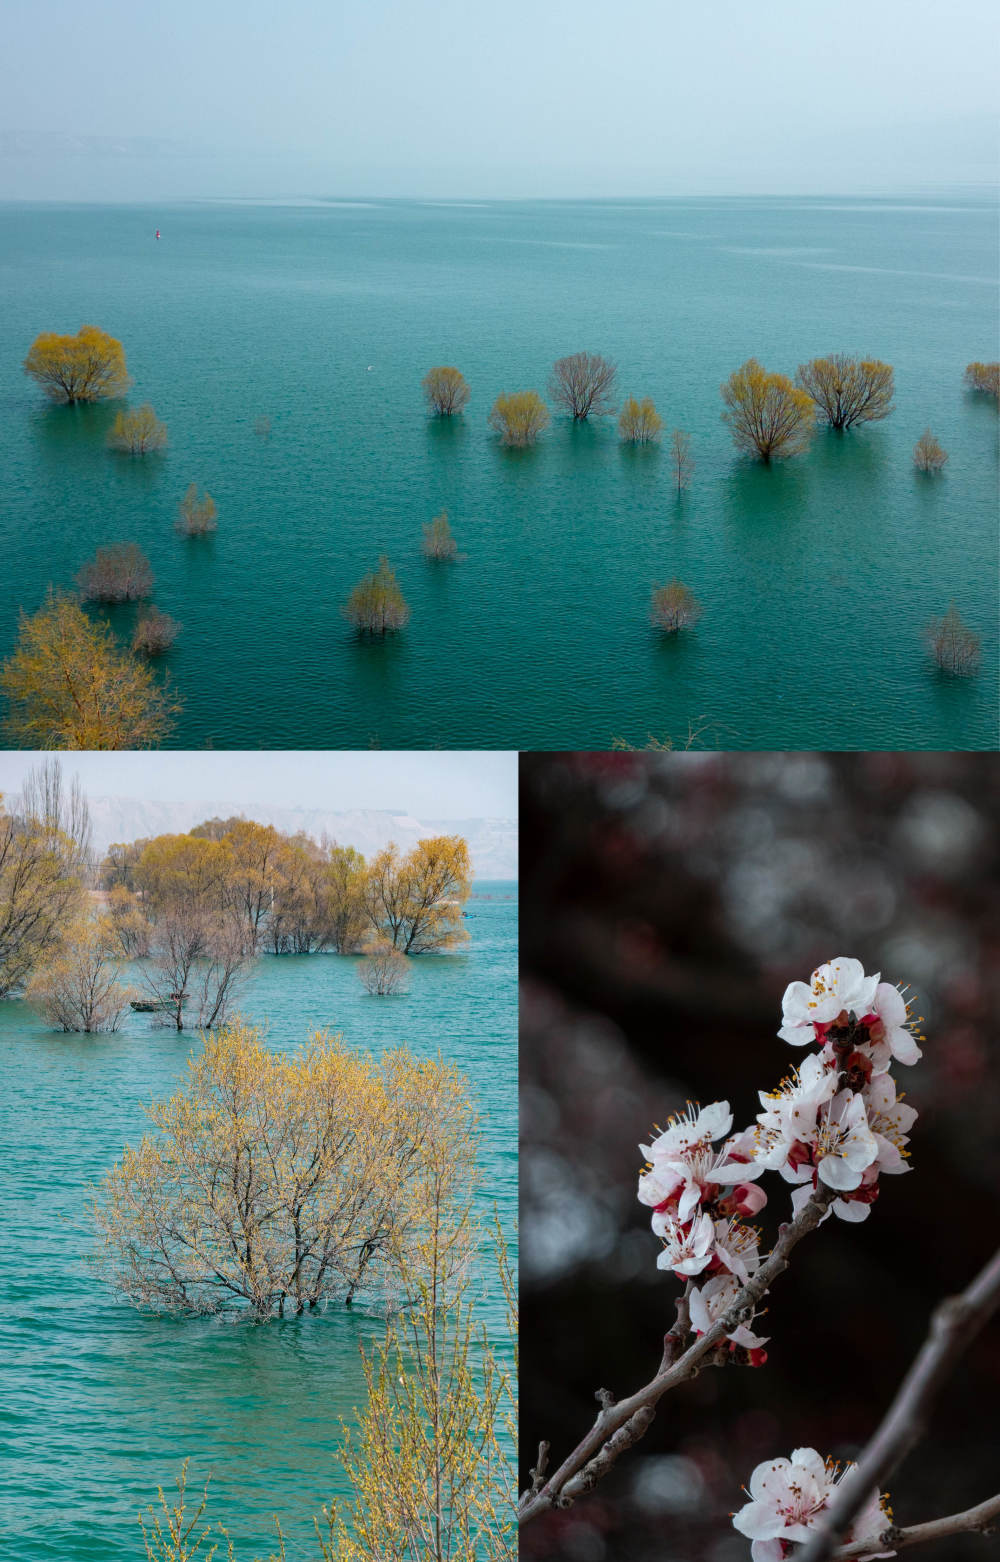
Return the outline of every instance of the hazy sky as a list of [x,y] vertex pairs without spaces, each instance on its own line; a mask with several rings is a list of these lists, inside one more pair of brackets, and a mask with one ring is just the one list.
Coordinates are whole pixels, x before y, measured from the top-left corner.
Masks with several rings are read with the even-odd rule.
[[[59,756],[66,778],[76,774],[89,795],[172,802],[224,801],[248,807],[254,803],[345,811],[365,808],[408,813],[426,819],[496,818],[517,819],[517,755],[509,752],[265,752],[245,753],[208,752],[76,753]],[[47,756],[0,752],[0,793],[17,793],[26,772]]]
[[0,197],[129,199],[217,195],[409,195],[435,197],[859,191],[987,181],[996,170],[997,32],[995,0],[689,0],[357,0],[173,0],[163,7],[120,0],[5,0],[0,73]]

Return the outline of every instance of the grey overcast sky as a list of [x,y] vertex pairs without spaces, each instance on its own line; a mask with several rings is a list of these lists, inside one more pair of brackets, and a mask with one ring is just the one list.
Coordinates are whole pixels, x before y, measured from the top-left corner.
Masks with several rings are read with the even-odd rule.
[[[346,811],[357,809],[389,810],[428,819],[499,818],[514,820],[517,816],[517,754],[508,752],[221,752],[72,753],[58,756],[67,779],[76,773],[89,795],[169,802],[225,801],[244,806],[264,804]],[[16,794],[27,771],[51,755],[0,752],[0,793]]]
[[826,192],[903,189],[990,181],[997,165],[998,33],[996,0],[615,0],[227,0],[173,0],[165,6],[119,0],[4,0],[0,84],[0,198],[127,199],[209,196],[372,195],[452,198]]

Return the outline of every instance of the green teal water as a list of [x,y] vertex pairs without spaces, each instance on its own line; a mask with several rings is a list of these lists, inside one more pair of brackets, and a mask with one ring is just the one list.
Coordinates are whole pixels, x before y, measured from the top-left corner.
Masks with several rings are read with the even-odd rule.
[[[0,399],[4,450],[0,654],[12,646],[18,608],[36,609],[49,581],[65,587],[98,544],[132,538],[151,555],[159,603],[185,626],[166,663],[186,703],[176,746],[595,747],[686,734],[690,722],[708,722],[707,743],[729,748],[979,748],[997,743],[997,426],[995,405],[962,390],[964,364],[997,357],[997,222],[992,204],[964,195],[934,200],[683,200],[641,203],[192,205],[153,209],[8,206],[0,210]],[[719,382],[750,354],[788,373],[809,356],[840,350],[877,355],[896,365],[897,409],[888,422],[841,437],[823,433],[807,455],[768,471],[736,456],[720,417]],[[554,358],[584,348],[618,360],[621,392],[652,395],[668,424],[690,432],[697,466],[689,495],[674,497],[665,451],[623,451],[611,420],[579,428],[558,417],[534,451],[504,452],[487,430],[486,413],[499,390],[544,386]],[[50,408],[19,367],[38,330],[72,330],[94,322],[124,340],[138,400],[150,400],[170,428],[166,455],[133,462],[103,448],[113,408]],[[413,612],[406,632],[382,645],[359,644],[339,612],[351,586],[387,550]],[[921,631],[952,599],[983,641],[983,668],[975,681],[944,677],[926,659]],[[678,575],[705,605],[697,631],[664,642],[647,621],[651,588]],[[473,389],[466,417],[448,425],[425,417],[419,380],[434,362],[459,364]],[[182,542],[172,531],[178,502],[189,481],[209,486],[220,507],[215,538]],[[466,560],[443,568],[421,558],[421,525],[445,507]],[[911,447],[929,424],[951,455],[938,480],[914,472]],[[257,417],[272,417],[270,440],[254,437]]]
[[[190,1480],[198,1486],[211,1474],[211,1512],[232,1528],[240,1561],[270,1554],[275,1512],[291,1538],[289,1556],[306,1562],[312,1515],[344,1489],[332,1457],[342,1417],[350,1420],[364,1393],[357,1345],[381,1337],[382,1321],[360,1307],[263,1325],[147,1316],[116,1300],[85,1264],[92,1239],[83,1212],[88,1188],[143,1131],[142,1104],[175,1088],[197,1039],[154,1027],[149,1016],[131,1016],[126,1029],[109,1037],[65,1036],[47,1031],[22,1001],[0,1003],[0,1168],[4,1217],[0,1230],[0,1360],[0,1552],[12,1562],[133,1562],[143,1552],[135,1515],[190,1455]],[[414,961],[406,997],[378,1000],[364,994],[353,959],[323,956],[263,959],[242,1003],[245,1013],[267,1022],[272,1046],[295,1050],[314,1027],[340,1028],[351,1043],[376,1052],[403,1041],[421,1056],[442,1052],[469,1073],[483,1120],[484,1214],[496,1201],[505,1230],[513,1234],[516,1208],[516,887],[483,883],[469,904],[469,953]],[[504,1306],[497,1296],[483,1315],[502,1345]]]

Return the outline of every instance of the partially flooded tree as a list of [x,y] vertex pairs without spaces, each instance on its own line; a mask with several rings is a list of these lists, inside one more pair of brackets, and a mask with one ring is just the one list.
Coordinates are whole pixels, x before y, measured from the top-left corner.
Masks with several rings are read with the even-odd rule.
[[225,1024],[255,953],[240,917],[232,912],[212,912],[196,904],[177,905],[151,925],[141,980],[154,1008],[169,1016],[169,1023],[177,1029],[212,1029]]
[[263,440],[269,439],[272,431],[272,421],[270,417],[265,414],[256,418],[254,425],[254,432],[257,437]]
[[835,429],[846,430],[858,423],[879,421],[887,417],[892,410],[894,379],[892,366],[876,359],[861,359],[844,354],[836,354],[815,359],[798,367],[797,382],[810,396],[824,419]]
[[394,995],[406,989],[406,959],[386,938],[376,937],[365,945],[364,957],[358,967],[359,977],[367,992],[374,996]]
[[359,633],[380,636],[403,628],[409,620],[410,611],[387,557],[383,555],[376,570],[368,573],[352,591],[343,610],[348,620]]
[[914,448],[913,455],[914,465],[919,471],[930,474],[937,474],[942,470],[948,459],[948,453],[928,428],[918,440]]
[[541,397],[534,391],[522,391],[513,393],[502,393],[498,396],[488,417],[489,426],[499,435],[503,444],[512,447],[526,447],[534,444],[539,436],[550,423],[550,414]]
[[675,486],[680,491],[689,488],[695,465],[694,459],[690,452],[690,436],[683,431],[675,429],[671,434],[670,449],[671,464]]
[[618,422],[619,436],[623,442],[634,444],[647,444],[659,439],[663,425],[651,398],[645,397],[640,401],[630,396],[624,401]]
[[147,403],[134,410],[121,411],[117,414],[108,437],[108,444],[110,448],[134,455],[141,455],[161,450],[167,445],[167,429],[165,424],[158,419],[151,404]]
[[0,687],[8,702],[6,730],[13,746],[47,749],[141,749],[159,746],[168,734],[180,707],[169,686],[158,684],[147,667],[121,650],[107,626],[93,623],[74,601],[50,593],[44,608],[30,618],[22,614],[16,648],[0,669]]
[[129,1007],[133,991],[121,982],[121,966],[111,953],[113,934],[101,921],[92,918],[82,922],[65,938],[58,949],[34,974],[27,990],[27,997],[53,1027],[64,1032],[98,1033],[116,1031]]
[[985,363],[973,362],[966,366],[964,377],[966,388],[972,391],[996,397],[1000,397],[1000,362]]
[[82,326],[76,335],[61,335],[50,332],[40,334],[32,345],[23,366],[26,373],[38,383],[52,400],[70,404],[123,396],[132,383],[126,369],[124,350],[120,342],[95,326]]
[[40,964],[53,959],[83,911],[89,863],[90,821],[86,802],[77,782],[65,788],[58,760],[48,760],[27,775],[20,798],[0,799],[0,999],[23,990]]
[[974,674],[979,666],[981,650],[980,639],[964,622],[953,602],[944,615],[931,621],[924,633],[930,653],[940,669],[949,673],[968,676]]
[[452,533],[446,510],[442,512],[423,527],[423,552],[426,557],[437,560],[454,560],[457,555],[457,543]]
[[180,502],[178,518],[174,528],[184,536],[202,536],[217,529],[217,506],[215,501],[205,490],[199,498],[197,484],[192,481]]
[[666,633],[673,633],[692,626],[701,617],[703,609],[694,594],[680,580],[672,580],[668,584],[653,588],[651,603],[651,619],[655,626]]
[[419,1061],[403,1049],[384,1053],[377,1061],[346,1047],[340,1038],[318,1033],[297,1055],[272,1054],[257,1031],[239,1022],[205,1037],[203,1050],[189,1060],[187,1084],[172,1097],[146,1109],[153,1132],[125,1153],[105,1180],[93,1213],[105,1247],[107,1269],[116,1288],[135,1304],[160,1310],[207,1313],[240,1308],[261,1319],[338,1300],[350,1302],[362,1286],[384,1304],[399,1298],[401,1262],[426,1227],[429,1177],[440,1176],[443,1207],[458,1206],[475,1156],[473,1115],[464,1078],[441,1060]]
[[82,567],[75,579],[83,600],[109,604],[146,599],[152,595],[154,579],[149,560],[141,548],[135,543],[121,543],[98,549],[94,558]]
[[137,620],[130,648],[134,653],[152,657],[160,655],[167,651],[176,639],[181,627],[178,621],[161,610],[154,607],[150,609]]
[[422,387],[431,411],[438,416],[454,415],[462,412],[470,399],[470,389],[462,373],[454,366],[437,366],[428,371],[422,382]]
[[467,842],[457,835],[424,839],[410,852],[402,856],[394,842],[375,855],[368,867],[365,890],[366,905],[370,926],[377,935],[383,935],[404,954],[418,954],[455,947],[469,938],[463,923],[463,908],[471,889],[471,870]]
[[791,456],[806,449],[814,433],[815,409],[809,393],[795,386],[787,376],[766,371],[756,359],[749,359],[720,388],[726,409],[722,415],[739,450],[757,456],[766,463]]
[[592,415],[596,416],[613,412],[612,398],[617,371],[615,363],[597,354],[579,352],[560,359],[554,364],[550,380],[549,391],[554,402],[572,415],[574,420],[584,420]]

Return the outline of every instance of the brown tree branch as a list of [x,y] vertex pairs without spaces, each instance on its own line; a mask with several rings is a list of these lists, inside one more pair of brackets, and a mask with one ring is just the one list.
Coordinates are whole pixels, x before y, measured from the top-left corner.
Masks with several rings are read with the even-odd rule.
[[[879,1538],[897,1551],[922,1543],[942,1539],[955,1534],[968,1533],[992,1534],[994,1527],[993,1520],[1000,1520],[1000,1493],[975,1507],[956,1514],[902,1529],[891,1528]],[[854,1562],[861,1555],[872,1550],[872,1540],[865,1543],[852,1543],[833,1552],[831,1562]]]
[[678,1301],[678,1320],[665,1337],[663,1359],[653,1379],[629,1397],[615,1404],[605,1390],[598,1396],[603,1403],[591,1429],[540,1490],[525,1490],[519,1505],[519,1525],[523,1525],[551,1507],[568,1507],[575,1497],[592,1489],[626,1448],[641,1439],[651,1422],[659,1399],[671,1389],[696,1375],[718,1346],[756,1306],[777,1276],[788,1267],[790,1254],[800,1240],[819,1225],[837,1193],[822,1185],[791,1223],[781,1227],[773,1251],[738,1293],[725,1313],[681,1355],[676,1354],[689,1328],[687,1302],[689,1287]]
[[1000,1305],[1000,1249],[962,1294],[945,1299],[933,1314],[928,1335],[879,1427],[863,1452],[855,1469],[843,1480],[826,1514],[795,1562],[827,1562],[871,1491],[883,1486],[925,1430],[933,1402],[955,1364]]

